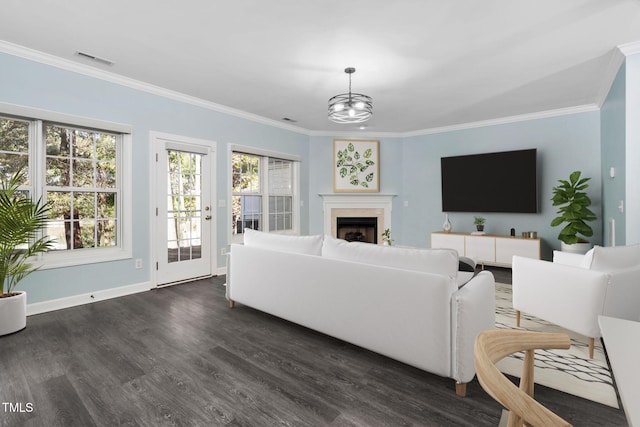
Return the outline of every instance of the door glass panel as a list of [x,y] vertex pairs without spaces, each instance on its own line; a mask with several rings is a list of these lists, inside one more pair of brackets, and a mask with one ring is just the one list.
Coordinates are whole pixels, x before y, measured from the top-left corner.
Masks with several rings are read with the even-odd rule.
[[201,179],[202,155],[195,153],[188,153],[171,150],[167,150],[168,159],[169,163],[167,181],[168,220],[167,259],[169,263],[193,260],[201,257],[201,238],[202,222],[201,207],[202,185]]

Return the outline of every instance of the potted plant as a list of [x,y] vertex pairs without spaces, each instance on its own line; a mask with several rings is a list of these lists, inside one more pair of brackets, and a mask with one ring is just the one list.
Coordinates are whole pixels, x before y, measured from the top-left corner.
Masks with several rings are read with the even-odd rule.
[[390,230],[389,228],[386,228],[382,234],[383,244],[389,246],[391,246],[393,240],[391,239]]
[[561,242],[562,250],[570,252],[586,253],[591,246],[584,237],[591,237],[593,234],[593,230],[586,222],[597,220],[597,216],[588,207],[592,204],[590,199],[584,190],[588,188],[590,178],[581,178],[581,171],[575,171],[570,174],[569,180],[558,180],[560,184],[553,188],[553,206],[560,206],[557,212],[559,216],[553,219],[551,223],[553,227],[566,223],[559,233],[558,238]]
[[474,225],[475,225],[478,232],[483,232],[484,230],[484,224],[486,220],[484,217],[476,216],[474,216]]
[[10,178],[3,177],[0,187],[0,243],[0,336],[19,331],[26,327],[26,291],[14,291],[16,285],[29,274],[37,269],[28,261],[35,255],[46,251],[50,248],[52,241],[49,237],[39,237],[39,233],[46,225],[48,213],[50,206],[40,200],[34,201],[25,195],[20,186],[25,180],[26,175],[22,171],[18,171]]

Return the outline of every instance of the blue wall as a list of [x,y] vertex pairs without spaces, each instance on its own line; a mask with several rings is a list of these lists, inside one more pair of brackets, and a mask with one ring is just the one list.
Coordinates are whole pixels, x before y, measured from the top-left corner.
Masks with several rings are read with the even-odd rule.
[[[552,189],[559,179],[567,179],[572,171],[580,169],[585,177],[593,177],[588,193],[592,199],[594,212],[599,216],[601,210],[599,120],[597,111],[485,127],[409,138],[404,147],[405,170],[404,185],[404,194],[412,208],[404,211],[404,240],[410,245],[428,246],[430,231],[441,230],[444,217],[441,207],[440,170],[439,163],[440,157],[488,152],[536,148],[538,157],[538,190],[539,214],[457,213],[448,214],[454,231],[465,232],[474,231],[473,214],[481,214],[486,218],[485,231],[491,234],[509,235],[511,228],[515,228],[517,235],[524,231],[537,231],[539,237],[543,239],[543,257],[549,258],[551,249],[559,249],[560,244],[556,237],[560,229],[549,226],[557,211],[551,204]],[[591,224],[594,229],[593,243],[600,243],[602,239],[602,229],[600,221]],[[469,184],[473,185],[474,176],[469,176]]]
[[[549,258],[552,249],[559,249],[560,244],[556,237],[561,228],[551,228],[549,224],[557,211],[551,204],[552,188],[559,179],[567,179],[572,171],[579,170],[592,179],[588,193],[592,199],[594,212],[601,218],[600,116],[597,111],[448,132],[402,138],[380,138],[381,154],[380,192],[395,194],[392,217],[392,233],[397,244],[429,248],[431,232],[441,230],[445,218],[441,208],[440,158],[446,156],[534,148],[538,149],[539,185],[539,214],[501,214],[476,212],[487,218],[485,232],[508,235],[512,227],[518,234],[523,231],[536,231],[543,240],[543,257]],[[323,233],[322,202],[318,194],[332,192],[332,137],[312,137],[309,152],[313,162],[310,169],[310,233]],[[449,215],[454,231],[473,232],[473,213],[453,213]],[[595,231],[591,243],[602,244],[602,224],[599,219],[591,224]],[[473,176],[468,179],[473,184]]]
[[627,185],[625,195],[625,215],[626,219],[625,230],[625,241],[626,245],[635,244],[640,244],[640,190],[638,186],[640,182],[640,60],[640,53],[635,53],[626,56],[625,65],[625,131],[625,160],[626,164],[625,171]]
[[[214,141],[217,145],[217,164],[216,179],[218,199],[226,199],[230,173],[227,162],[228,144],[239,144],[298,155],[303,159],[301,165],[301,198],[303,202],[301,232],[308,232],[308,136],[303,134],[255,122],[149,93],[7,54],[0,53],[0,102],[8,103],[101,120],[128,124],[132,126],[133,202],[133,258],[143,258],[144,269],[134,269],[134,262],[127,260],[37,271],[20,284],[20,288],[28,292],[29,303],[33,303],[150,281],[150,253],[150,184],[150,158],[152,151],[148,132],[155,131]],[[217,213],[217,248],[226,246],[230,221],[227,217],[227,208],[218,208]],[[224,267],[226,258],[218,256],[217,265]]]
[[[322,199],[319,194],[333,194],[333,137],[323,137],[310,137],[309,150],[310,165],[309,174],[309,233],[314,234],[324,234]],[[379,140],[379,157],[380,161],[379,176],[380,194],[401,195],[402,187],[402,172],[403,168],[402,147],[403,143],[401,138],[386,138],[359,136],[346,139],[366,139]],[[392,211],[392,230],[402,230],[401,217],[395,213],[401,210],[401,197],[394,197]],[[398,236],[392,232],[394,240],[398,240]]]
[[[618,72],[607,97],[601,109],[601,150],[602,172],[603,230],[604,242],[607,246],[612,244],[612,237],[609,225],[611,220],[615,220],[615,245],[625,245],[626,223],[625,216],[618,208],[620,202],[625,200],[626,182],[625,148],[626,142],[625,134],[626,130],[625,116],[626,110],[626,79],[625,66],[623,65]],[[611,179],[610,172],[611,167],[615,169],[615,177]]]

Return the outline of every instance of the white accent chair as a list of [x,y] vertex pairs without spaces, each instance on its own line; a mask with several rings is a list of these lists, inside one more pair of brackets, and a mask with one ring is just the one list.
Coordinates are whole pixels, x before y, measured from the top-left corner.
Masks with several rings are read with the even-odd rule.
[[602,315],[630,320],[638,320],[640,313],[640,245],[609,247],[597,246],[584,255],[554,251],[553,262],[538,260],[517,256],[513,257],[512,274],[513,305],[516,312],[516,324],[520,326],[520,312],[524,312],[585,336],[589,338],[589,357],[593,358],[594,339],[602,336],[598,323],[598,316]]

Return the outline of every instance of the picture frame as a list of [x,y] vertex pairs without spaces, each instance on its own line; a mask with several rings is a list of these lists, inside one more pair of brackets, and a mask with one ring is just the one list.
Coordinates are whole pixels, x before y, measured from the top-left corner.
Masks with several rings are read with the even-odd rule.
[[334,139],[333,144],[333,180],[334,192],[379,192],[379,140],[373,140],[339,139]]

